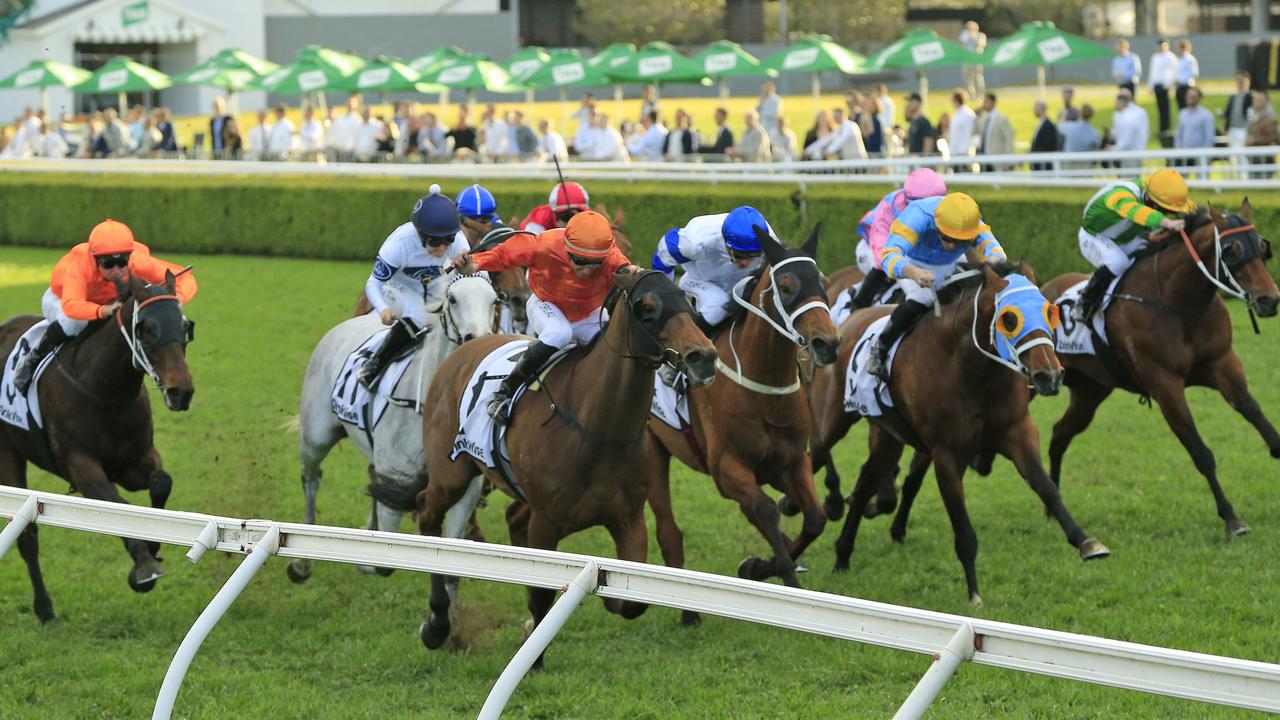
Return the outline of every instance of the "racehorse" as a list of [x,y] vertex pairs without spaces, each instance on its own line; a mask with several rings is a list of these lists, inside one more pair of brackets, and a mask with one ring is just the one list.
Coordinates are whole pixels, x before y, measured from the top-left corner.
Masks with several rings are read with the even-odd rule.
[[[36,383],[45,437],[0,422],[0,484],[25,488],[27,462],[63,478],[87,498],[125,503],[115,486],[131,491],[148,490],[152,507],[164,508],[173,482],[154,446],[151,406],[142,381],[148,374],[162,392],[166,407],[172,411],[187,411],[194,393],[193,379],[185,361],[185,347],[192,336],[176,295],[175,276],[167,271],[164,284],[153,286],[131,277],[118,288],[121,306],[112,318],[95,322],[61,347]],[[34,592],[34,612],[43,624],[56,617],[39,566],[38,526],[32,522],[18,538],[18,548],[27,565]],[[139,593],[151,591],[164,572],[156,556],[160,544],[127,538],[123,542],[134,563],[128,575],[129,587]],[[19,338],[41,318],[23,314],[0,324],[0,358],[7,358]]]
[[[619,559],[643,562],[648,558],[644,505],[651,482],[663,471],[654,439],[646,431],[656,367],[668,361],[685,370],[696,385],[712,381],[717,352],[693,321],[691,306],[683,292],[662,272],[623,272],[614,276],[618,291],[610,322],[592,344],[575,349],[544,373],[539,391],[528,391],[514,407],[505,440],[515,479],[526,501],[507,508],[513,544],[554,550],[562,537],[601,524],[613,537]],[[449,460],[459,426],[460,400],[477,366],[491,353],[514,338],[510,335],[479,338],[450,355],[438,370],[427,396],[423,433],[429,483],[419,498],[418,527],[424,535],[439,536],[445,511],[459,501],[472,477],[481,472],[510,496],[518,496],[501,474],[465,455]],[[420,636],[427,648],[439,649],[450,634],[449,597],[443,575],[432,575],[430,600],[431,618],[420,627]],[[528,588],[529,606],[535,625],[547,614],[555,595],[552,589]],[[605,600],[606,609],[631,620],[646,610],[646,604]]]
[[[749,522],[762,534],[773,552],[771,559],[755,557],[744,559],[737,569],[740,577],[759,580],[779,576],[787,585],[799,587],[795,561],[822,531],[827,518],[814,493],[812,470],[806,448],[810,432],[809,404],[798,378],[797,360],[801,347],[810,352],[814,364],[821,367],[834,362],[840,339],[831,319],[822,286],[821,274],[815,263],[819,228],[815,227],[801,250],[787,250],[759,226],[755,230],[768,262],[733,289],[737,307],[727,328],[716,337],[717,354],[734,364],[716,363],[726,381],[689,391],[690,428],[679,431],[662,422],[650,421],[650,430],[661,443],[661,471],[651,486],[649,501],[654,513],[657,537],[667,566],[684,567],[683,535],[673,516],[669,484],[669,462],[672,455],[699,472],[711,475],[722,497],[736,501]],[[780,529],[778,507],[761,489],[766,482],[784,493],[804,512],[803,530],[792,542]],[[685,612],[685,624],[697,623],[697,614]]]
[[[1016,273],[1030,281],[1023,290],[1035,292],[1033,271],[1025,261],[1018,264],[982,265],[979,273],[953,282],[938,294],[939,315],[925,317],[900,343],[889,382],[893,408],[901,421],[885,416],[871,418],[868,459],[862,467],[848,504],[860,510],[894,473],[906,443],[918,451],[903,489],[903,497],[890,534],[897,541],[903,540],[911,506],[929,464],[933,462],[939,488],[953,527],[956,553],[963,567],[971,603],[981,604],[976,575],[977,538],[965,508],[962,480],[968,464],[988,465],[992,454],[1008,456],[1085,561],[1110,554],[1103,544],[1085,534],[1069,513],[1041,464],[1038,433],[1028,411],[1030,382],[1039,394],[1055,395],[1063,374],[1049,333],[1027,321],[1018,307],[996,308]],[[889,307],[875,307],[857,311],[847,322],[835,372],[817,375],[812,391],[822,410],[815,410],[814,454],[826,453],[861,416],[844,411],[845,377],[851,354],[870,323],[892,311]],[[836,572],[847,571],[863,513],[851,510],[836,544]],[[1000,356],[996,346],[997,332],[1008,349],[1008,360]],[[1048,319],[1053,307],[1036,294]],[[1046,319],[1038,325],[1052,327]]]
[[[427,308],[434,317],[425,336],[393,392],[393,399],[371,432],[340,420],[331,407],[331,394],[348,355],[385,326],[373,313],[349,319],[330,330],[319,342],[309,362],[303,384],[298,424],[306,523],[316,523],[316,499],[322,475],[321,463],[337,443],[347,436],[369,461],[371,506],[368,529],[396,531],[405,512],[414,510],[417,495],[426,484],[424,453],[421,443],[422,401],[433,376],[445,356],[465,342],[496,331],[499,307],[496,291],[484,276],[452,275],[440,305]],[[298,558],[286,566],[289,578],[303,583],[312,573],[311,560]],[[477,480],[468,504],[473,506],[481,484]],[[460,536],[461,526],[452,522],[449,536]],[[461,520],[466,521],[472,507],[466,507]],[[365,566],[357,566],[366,573],[375,569]]]
[[[1197,470],[1207,479],[1228,537],[1246,534],[1250,528],[1236,516],[1218,481],[1213,453],[1200,437],[1185,398],[1187,385],[1216,388],[1228,403],[1258,430],[1274,458],[1280,458],[1280,437],[1249,392],[1242,363],[1232,348],[1231,321],[1219,289],[1245,299],[1250,311],[1267,318],[1276,316],[1280,291],[1265,266],[1272,248],[1252,224],[1252,207],[1246,197],[1238,214],[1223,215],[1210,207],[1188,217],[1185,232],[1151,243],[1123,276],[1105,313],[1107,335],[1116,366],[1109,367],[1096,356],[1064,355],[1070,399],[1068,408],[1054,427],[1049,450],[1051,477],[1055,483],[1060,482],[1062,459],[1072,439],[1088,427],[1099,405],[1118,387],[1145,395],[1158,403],[1165,420],[1190,455]],[[1053,300],[1087,276],[1073,272],[1053,279],[1043,287],[1045,296]]]

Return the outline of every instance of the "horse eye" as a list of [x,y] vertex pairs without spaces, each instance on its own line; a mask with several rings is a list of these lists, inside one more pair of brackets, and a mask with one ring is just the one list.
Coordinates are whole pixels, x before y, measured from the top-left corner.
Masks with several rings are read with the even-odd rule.
[[456,297],[449,296],[449,303],[452,305],[456,305],[457,299]]

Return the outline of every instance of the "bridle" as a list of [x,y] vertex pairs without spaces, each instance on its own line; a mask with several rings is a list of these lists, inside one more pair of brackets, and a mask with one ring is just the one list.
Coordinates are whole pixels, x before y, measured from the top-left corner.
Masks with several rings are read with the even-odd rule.
[[[445,291],[445,299],[441,302],[442,308],[438,312],[442,317],[441,326],[446,340],[458,348],[464,341],[460,330],[450,311],[451,306],[448,300],[448,291],[454,284],[469,279],[481,280],[493,288],[493,282],[483,274],[476,274],[468,275],[458,274],[449,281]],[[492,321],[490,327],[491,332],[497,328],[500,316],[500,303],[495,303]]]
[[[1023,353],[1037,346],[1048,345],[1052,351],[1055,347],[1055,341],[1050,337],[1043,337],[1025,340],[1021,345],[1015,345],[1013,340],[997,332],[997,324],[999,320],[1001,300],[1019,292],[1040,291],[1032,284],[1015,287],[1008,287],[996,293],[993,299],[993,313],[987,338],[997,352],[991,353],[979,342],[977,332],[981,286],[975,291],[973,302],[974,315],[971,331],[972,344],[982,355],[1030,379],[1030,371],[1021,359]],[[1012,360],[1007,360],[999,355],[999,347],[1002,340],[1009,349]]]
[[[663,273],[655,271],[645,271],[642,275],[632,286],[630,291],[623,290],[624,301],[631,316],[631,326],[638,328],[652,346],[659,348],[656,353],[643,354],[635,352],[635,332],[628,335],[628,352],[621,352],[611,347],[620,357],[640,361],[644,367],[653,369],[666,364],[679,369],[682,362],[678,351],[664,345],[660,338],[647,327],[645,323],[637,320],[634,316],[633,298],[640,298],[640,285],[652,277],[661,276],[666,277]],[[683,299],[684,295],[673,292],[673,296]],[[602,339],[607,339],[607,335],[602,334]]]
[[[141,311],[148,306],[160,302],[181,302],[177,294],[164,294],[150,297],[141,301],[134,298],[129,326],[127,330],[123,317],[123,308],[117,308],[115,315],[115,320],[132,357],[134,367],[149,376],[157,388],[163,393],[165,388],[146,351],[145,344],[136,338]],[[184,323],[184,335],[181,341],[184,346],[193,338],[193,323]]]
[[[800,316],[812,309],[820,308],[830,316],[830,309],[825,300],[816,298],[800,305],[796,309],[788,311],[774,280],[777,271],[790,263],[809,263],[817,271],[816,260],[804,255],[799,255],[782,260],[769,268],[769,287],[762,291],[761,303],[765,302],[763,294],[770,293],[772,309],[781,321],[775,320],[768,309],[762,309],[745,297],[746,287],[753,279],[749,276],[738,281],[732,289],[731,296],[735,303],[762,319],[780,335],[804,350],[812,352],[806,339],[796,330],[795,323]],[[733,341],[733,336],[736,325],[736,319],[729,329],[729,343],[735,366],[731,368],[717,357],[716,369],[739,385],[755,392],[772,395],[786,395],[799,391],[801,384],[798,373],[795,382],[785,386],[771,386],[746,378],[741,369],[741,361]]]

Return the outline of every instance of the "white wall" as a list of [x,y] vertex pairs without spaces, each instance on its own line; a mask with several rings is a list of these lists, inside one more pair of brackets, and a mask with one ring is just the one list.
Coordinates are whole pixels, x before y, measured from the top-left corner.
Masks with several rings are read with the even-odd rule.
[[[0,77],[4,77],[20,69],[33,60],[52,60],[68,64],[73,64],[73,44],[69,38],[52,41],[24,40],[11,37],[9,42],[0,49]],[[25,106],[39,107],[40,93],[38,89],[25,89],[13,90],[0,90],[0,121],[9,126],[14,116],[20,113]],[[52,117],[58,117],[64,112],[72,112],[72,92],[62,88],[49,88],[48,93],[49,111]]]
[[[268,0],[220,0],[216,3],[205,0],[171,0],[227,27],[227,34],[209,33],[200,38],[197,44],[195,64],[203,61],[225,48],[237,48],[256,56],[265,58],[267,54],[265,43],[265,6]],[[198,87],[194,93],[188,94],[185,90],[169,105],[176,114],[204,114],[209,112],[214,97],[223,95],[224,91],[216,88]],[[239,94],[240,107],[247,110],[262,107],[266,102],[266,92],[252,91]]]
[[272,17],[287,16],[359,16],[364,17],[386,15],[425,15],[442,13],[451,14],[479,14],[499,12],[499,0],[361,0],[357,3],[350,0],[265,0],[265,14]]

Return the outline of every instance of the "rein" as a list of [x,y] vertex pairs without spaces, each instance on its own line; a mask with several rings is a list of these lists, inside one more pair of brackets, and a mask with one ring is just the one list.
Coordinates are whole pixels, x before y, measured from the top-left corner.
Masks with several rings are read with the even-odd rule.
[[[731,296],[736,304],[762,319],[779,334],[802,349],[809,350],[808,343],[795,328],[795,320],[810,309],[821,308],[829,314],[830,309],[825,300],[815,299],[801,305],[793,311],[788,313],[773,278],[777,270],[792,262],[806,262],[817,267],[814,259],[802,255],[788,258],[769,267],[770,286],[764,292],[771,293],[773,309],[781,319],[781,323],[775,321],[768,311],[759,307],[748,299],[744,298],[746,285],[752,280],[749,276],[738,281],[732,289]],[[729,343],[736,367],[730,367],[717,357],[716,368],[723,375],[742,387],[758,393],[770,395],[787,395],[797,392],[801,386],[798,370],[795,382],[785,386],[772,386],[749,379],[742,372],[742,364],[733,342],[733,335],[736,325],[736,318],[729,330]]]

